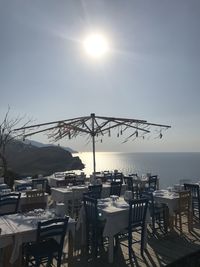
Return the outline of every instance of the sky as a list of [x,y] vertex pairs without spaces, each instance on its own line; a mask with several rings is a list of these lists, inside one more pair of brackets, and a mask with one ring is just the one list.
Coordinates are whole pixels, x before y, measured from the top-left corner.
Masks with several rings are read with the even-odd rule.
[[[0,119],[2,120],[9,106],[11,118],[24,115],[35,123],[39,123],[95,114],[105,116],[143,119],[149,122],[171,125],[173,127],[163,133],[163,139],[153,138],[146,140],[137,140],[122,144],[123,140],[117,140],[114,136],[96,144],[96,151],[147,152],[200,152],[200,127],[199,123],[200,105],[200,1],[194,0],[67,0],[0,0]],[[109,50],[103,58],[97,60],[86,54],[83,48],[83,40],[91,32],[104,34],[109,44]],[[91,146],[86,139],[77,138],[73,140],[63,140],[61,144],[79,151],[91,151]],[[48,142],[45,135],[30,137],[36,141]]]

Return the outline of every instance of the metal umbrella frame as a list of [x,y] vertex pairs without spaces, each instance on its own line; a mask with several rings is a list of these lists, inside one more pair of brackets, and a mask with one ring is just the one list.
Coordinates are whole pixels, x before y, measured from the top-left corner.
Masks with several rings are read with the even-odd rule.
[[145,120],[134,119],[122,118],[111,117],[97,116],[92,112],[90,116],[80,117],[69,119],[37,124],[16,129],[13,131],[23,131],[24,139],[29,136],[30,136],[44,132],[47,132],[48,138],[55,142],[66,137],[70,139],[76,137],[81,134],[91,136],[92,140],[93,158],[93,169],[94,175],[96,172],[95,145],[95,138],[101,136],[108,134],[109,137],[112,129],[121,127],[120,134],[121,135],[126,131],[131,129],[132,131],[130,135],[125,138],[124,143],[132,138],[134,139],[140,136],[144,138],[145,134],[151,133],[151,127],[158,129],[157,132],[159,139],[163,136],[162,132],[172,126],[160,124],[150,123]]

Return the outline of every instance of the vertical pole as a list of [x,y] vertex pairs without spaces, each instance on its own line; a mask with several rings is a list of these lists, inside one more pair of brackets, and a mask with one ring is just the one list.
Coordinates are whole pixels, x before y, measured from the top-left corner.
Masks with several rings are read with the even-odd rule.
[[93,113],[91,114],[92,122],[92,129],[91,133],[93,146],[93,170],[94,176],[95,178],[96,167],[95,152],[95,133],[94,128],[95,114]]

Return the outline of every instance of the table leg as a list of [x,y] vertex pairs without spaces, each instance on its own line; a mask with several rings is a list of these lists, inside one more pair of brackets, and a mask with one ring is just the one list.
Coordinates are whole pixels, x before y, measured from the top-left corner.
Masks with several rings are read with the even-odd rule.
[[109,263],[113,263],[113,256],[114,242],[114,237],[112,236],[109,237],[108,252],[108,259]]
[[74,245],[73,235],[72,235],[71,231],[69,231],[68,238],[68,265],[69,267],[72,266],[73,259]]

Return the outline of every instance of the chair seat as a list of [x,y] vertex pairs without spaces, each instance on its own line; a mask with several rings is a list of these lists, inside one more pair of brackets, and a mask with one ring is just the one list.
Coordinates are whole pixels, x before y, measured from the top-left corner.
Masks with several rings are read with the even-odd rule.
[[59,250],[59,246],[56,240],[52,238],[53,239],[46,240],[42,242],[38,243],[33,243],[27,244],[25,249],[26,253],[32,256],[40,258],[50,255],[55,252],[56,254]]

